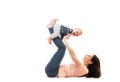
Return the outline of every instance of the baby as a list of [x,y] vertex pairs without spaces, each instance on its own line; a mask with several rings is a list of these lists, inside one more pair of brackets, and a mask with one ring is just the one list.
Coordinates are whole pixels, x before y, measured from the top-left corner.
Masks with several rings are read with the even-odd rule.
[[48,37],[48,41],[50,45],[52,43],[52,39],[56,38],[56,37],[60,36],[61,40],[62,40],[65,35],[69,34],[75,36],[80,36],[82,34],[82,30],[79,28],[73,28],[75,29],[69,28],[67,27],[62,25],[56,24],[56,21],[58,21],[57,17],[56,19],[54,19],[47,25],[48,29],[54,28],[53,29],[54,33],[53,33]]

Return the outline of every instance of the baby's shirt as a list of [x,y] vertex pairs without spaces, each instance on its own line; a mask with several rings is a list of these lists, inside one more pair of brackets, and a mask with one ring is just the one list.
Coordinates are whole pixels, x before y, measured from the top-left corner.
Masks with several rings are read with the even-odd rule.
[[62,25],[55,24],[53,28],[53,32],[54,31],[51,35],[52,39],[56,38],[56,37],[60,36],[60,37],[62,40],[64,36],[68,34],[71,34],[73,30],[73,29],[67,27]]
[[60,33],[60,37],[62,40],[64,36],[68,34],[71,34],[73,30],[73,29],[66,27],[62,25],[61,26]]

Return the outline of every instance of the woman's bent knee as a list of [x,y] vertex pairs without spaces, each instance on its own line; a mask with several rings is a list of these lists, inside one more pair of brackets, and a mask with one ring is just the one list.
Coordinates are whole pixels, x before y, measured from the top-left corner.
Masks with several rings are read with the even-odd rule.
[[56,76],[58,72],[58,70],[52,69],[48,66],[46,66],[45,71],[46,75],[49,77],[56,77]]
[[56,77],[56,76],[58,72],[56,71],[52,71],[48,69],[45,69],[46,75],[49,77]]

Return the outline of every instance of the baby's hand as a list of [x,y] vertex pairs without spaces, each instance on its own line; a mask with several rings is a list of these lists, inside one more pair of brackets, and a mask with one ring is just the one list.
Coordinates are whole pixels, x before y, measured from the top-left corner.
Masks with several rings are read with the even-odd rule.
[[52,38],[50,36],[48,39],[48,43],[51,44],[52,42]]

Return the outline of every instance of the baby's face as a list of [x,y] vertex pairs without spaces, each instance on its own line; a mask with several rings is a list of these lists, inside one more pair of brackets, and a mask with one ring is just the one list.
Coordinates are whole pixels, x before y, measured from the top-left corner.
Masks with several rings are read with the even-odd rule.
[[79,28],[75,28],[73,31],[72,35],[75,36],[80,36],[82,34],[82,30]]

